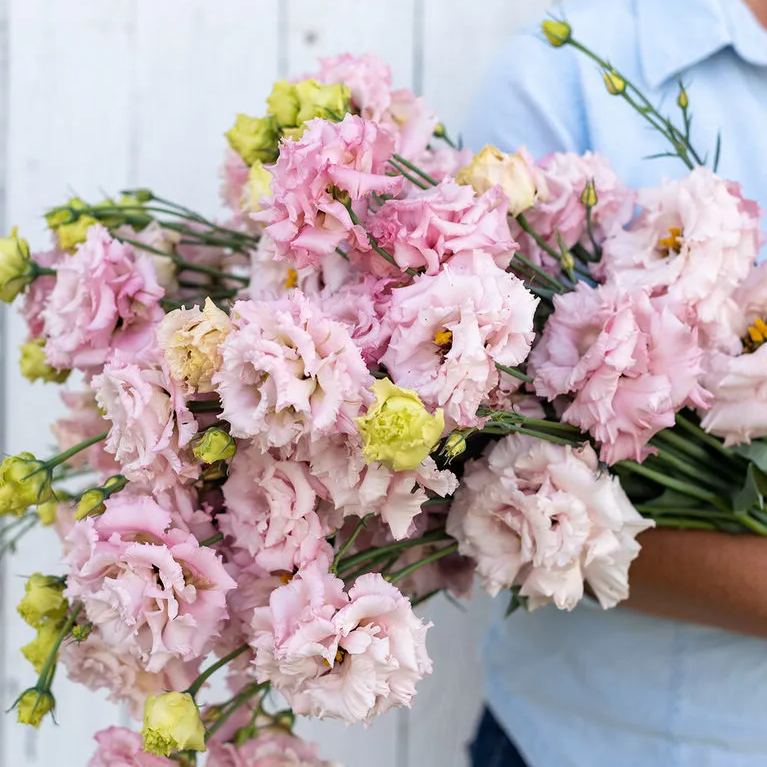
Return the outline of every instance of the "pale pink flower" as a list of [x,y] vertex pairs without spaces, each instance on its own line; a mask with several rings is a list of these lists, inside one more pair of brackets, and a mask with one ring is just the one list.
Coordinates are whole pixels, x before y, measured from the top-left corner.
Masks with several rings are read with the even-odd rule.
[[449,425],[470,426],[477,423],[476,412],[481,402],[498,383],[499,378],[496,363],[514,367],[526,359],[534,335],[533,318],[538,301],[525,288],[520,280],[496,266],[490,256],[473,260],[470,268],[452,269],[448,264],[438,275],[418,277],[412,285],[393,290],[390,316],[394,329],[390,345],[382,360],[392,379],[397,385],[416,390],[428,408],[443,408]]
[[177,763],[170,759],[147,753],[143,749],[142,738],[139,733],[120,727],[111,727],[97,732],[94,737],[98,745],[97,750],[88,763],[88,767],[176,767]]
[[137,659],[147,672],[160,672],[171,660],[194,661],[208,652],[227,617],[226,593],[236,585],[226,572],[220,559],[212,548],[200,546],[192,534],[170,527],[171,515],[150,497],[123,492],[107,499],[105,512],[99,518],[88,517],[75,524],[67,539],[67,597],[83,602],[87,619],[97,628],[102,639],[117,653],[128,653]]
[[607,239],[604,245],[603,266],[608,280],[624,290],[634,286],[645,286],[656,296],[665,297],[676,305],[681,304],[692,314],[691,318],[704,326],[718,323],[723,309],[756,260],[760,242],[758,211],[756,204],[744,199],[737,184],[720,179],[709,170],[701,167],[696,169],[683,179],[664,183],[660,187],[639,192],[638,200],[643,211],[638,219],[626,229]]
[[213,379],[222,400],[223,418],[229,421],[233,436],[252,438],[262,450],[290,445],[306,434],[314,438],[331,433],[357,433],[354,421],[370,398],[369,388],[373,380],[345,327],[330,318],[298,291],[293,291],[286,299],[260,302],[237,302],[232,311],[234,329],[220,347],[223,365]]
[[391,104],[387,114],[380,122],[395,136],[395,151],[400,155],[411,160],[423,152],[433,138],[434,132],[438,124],[438,118],[436,114],[423,98],[417,96],[409,89],[402,89],[394,90],[391,95]]
[[332,764],[318,757],[316,747],[287,732],[276,730],[261,730],[258,736],[241,744],[212,742],[210,746],[207,767],[333,767]]
[[349,236],[358,248],[369,248],[364,230],[354,224],[348,210],[332,193],[332,188],[345,192],[352,201],[360,200],[373,192],[381,194],[397,194],[402,187],[403,179],[386,175],[387,162],[394,150],[393,138],[376,124],[348,114],[340,124],[317,119],[308,122],[306,130],[299,141],[283,140],[278,161],[270,169],[273,175],[272,190],[273,196],[261,211],[254,215],[254,219],[267,224],[266,232],[275,243],[277,257],[288,261],[297,268],[319,264],[324,257],[331,253]]
[[[507,219],[508,201],[498,186],[477,197],[472,187],[459,185],[448,179],[434,187],[416,191],[407,198],[387,200],[366,222],[367,229],[393,257],[399,269],[424,269],[428,275],[437,275],[442,265],[458,254],[481,250],[493,256],[499,267],[506,268],[518,247],[511,236]],[[368,256],[370,269],[379,274],[397,274],[397,270],[374,252]]]
[[199,661],[186,663],[172,658],[159,673],[147,672],[135,657],[129,654],[116,652],[114,647],[104,642],[97,631],[93,631],[86,640],[79,642],[67,642],[62,647],[60,657],[69,679],[94,691],[106,689],[108,701],[126,704],[132,717],[139,720],[143,714],[144,703],[148,695],[156,695],[171,690],[182,691],[188,688],[199,673]]
[[661,306],[643,289],[621,290],[613,284],[594,288],[580,282],[574,291],[554,297],[555,310],[547,322],[542,338],[531,354],[529,362],[536,393],[551,400],[561,395],[572,395],[572,400],[562,414],[561,419],[591,433],[601,444],[600,458],[610,464],[628,458],[640,461],[653,451],[646,444],[660,430],[673,426],[676,412],[686,406],[706,408],[710,402],[710,395],[701,385],[703,351],[698,342],[697,330],[681,321],[668,306]]
[[[78,392],[62,390],[60,396],[68,411],[66,415],[56,420],[51,427],[60,451],[64,451],[87,439],[92,438],[108,430],[110,424],[101,413],[92,392],[88,391]],[[99,442],[83,451],[77,453],[66,462],[73,468],[90,467],[103,478],[119,473],[120,467],[111,454],[105,451],[103,442]]]
[[223,488],[227,511],[218,518],[221,531],[232,539],[234,546],[248,551],[258,566],[268,573],[293,572],[331,550],[324,537],[332,533],[316,514],[318,499],[306,462],[293,460],[277,460],[268,453],[262,453],[254,444],[246,448],[243,444],[230,464],[228,478]]
[[227,148],[223,165],[220,172],[221,182],[220,193],[222,201],[238,218],[241,214],[243,209],[243,202],[249,179],[249,167],[242,159],[239,153],[230,148]]
[[107,230],[99,224],[89,227],[86,241],[79,245],[76,252],[57,264],[56,281],[43,314],[46,356],[54,368],[77,368],[89,371],[100,368],[114,350],[119,349],[124,355],[139,359],[152,349],[155,324],[163,315],[159,302],[164,292],[158,283],[152,262],[145,254],[134,251],[132,247],[112,239]]
[[388,528],[395,539],[403,539],[411,533],[413,520],[421,514],[423,505],[429,498],[429,493],[442,497],[450,495],[457,488],[458,480],[451,471],[438,469],[430,456],[414,471],[396,472],[379,463],[367,463],[356,440],[331,437],[309,445],[306,456],[312,475],[321,485],[325,499],[322,509],[326,514],[332,509],[343,518],[352,516],[361,518],[371,513],[377,515]]
[[459,551],[477,561],[477,572],[485,589],[494,596],[502,589],[518,586],[532,609],[552,601],[561,609],[571,610],[582,597],[584,580],[605,609],[628,597],[628,567],[640,550],[635,536],[653,525],[634,509],[616,477],[599,470],[597,456],[588,443],[577,449],[519,435],[504,438],[490,447],[482,459],[469,463],[448,516],[447,531],[459,541]]
[[320,82],[332,84],[343,83],[350,89],[352,104],[363,118],[379,122],[387,112],[391,104],[391,73],[389,64],[372,54],[354,55],[346,53],[333,57],[327,57],[319,59],[319,70],[311,76]]
[[701,425],[704,429],[724,439],[725,445],[748,443],[753,439],[767,436],[767,345],[762,345],[751,353],[745,351],[737,356],[714,352],[710,358],[704,382],[713,399],[710,409],[703,414]]
[[369,721],[376,715],[396,706],[411,705],[417,681],[432,670],[425,646],[426,625],[414,615],[409,601],[377,572],[360,576],[347,595],[341,580],[315,566],[311,566],[272,594],[269,607],[256,610],[253,624],[257,677],[271,682],[286,697],[296,714],[338,718],[348,722]]
[[[21,313],[27,325],[29,338],[34,338],[42,336],[44,332],[44,321],[43,312],[48,302],[52,291],[56,283],[56,277],[51,275],[40,275],[27,288],[23,295],[23,303],[21,307]],[[42,267],[53,268],[60,259],[70,257],[65,253],[55,250],[35,252],[32,259]]]
[[[635,193],[622,183],[606,159],[598,154],[587,152],[582,155],[566,152],[550,154],[539,164],[543,177],[542,192],[536,204],[525,211],[525,216],[531,225],[555,250],[559,251],[558,234],[566,248],[570,248],[579,243],[593,251],[593,245],[587,231],[586,208],[580,198],[587,184],[593,182],[598,201],[592,209],[592,234],[599,245],[630,221],[634,210]],[[515,222],[512,226],[513,235],[519,242],[523,252],[536,263],[559,267]]]
[[428,147],[420,154],[412,160],[414,164],[438,182],[450,177],[455,177],[460,169],[470,163],[473,155],[472,151],[467,148],[459,149],[445,145],[437,147]]
[[196,479],[198,470],[184,450],[197,432],[196,421],[187,407],[181,390],[162,366],[138,366],[117,360],[106,365],[103,373],[93,378],[92,385],[98,403],[111,425],[105,448],[122,467],[122,472],[129,480],[150,483],[159,490],[169,487],[180,479]]

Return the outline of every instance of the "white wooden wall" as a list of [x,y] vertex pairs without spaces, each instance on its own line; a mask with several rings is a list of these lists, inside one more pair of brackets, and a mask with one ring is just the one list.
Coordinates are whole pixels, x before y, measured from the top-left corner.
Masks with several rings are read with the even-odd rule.
[[[453,133],[457,133],[475,86],[494,51],[522,21],[541,15],[548,0],[165,0],[0,0],[0,229],[16,225],[38,247],[46,242],[40,211],[75,192],[87,198],[139,183],[207,212],[217,211],[217,169],[225,146],[222,135],[237,111],[259,113],[273,80],[311,69],[317,56],[345,52],[375,51],[391,63],[395,84],[412,86],[433,104]],[[323,722],[304,725],[305,734],[321,743],[323,754],[350,767],[456,767],[466,764],[465,746],[481,704],[480,675],[476,654],[488,604],[479,599],[464,613],[444,601],[433,603],[424,610],[435,624],[429,640],[436,673],[423,683],[413,711],[388,714],[367,731]],[[39,733],[17,726],[12,715],[0,716],[0,767],[80,767],[92,751],[90,735],[99,728],[122,721],[123,714],[89,692],[68,684],[63,676],[56,681],[59,727],[47,722]],[[23,325],[12,310],[1,316],[0,392],[6,417],[0,420],[0,434],[6,454],[28,449],[44,455],[51,449],[48,425],[59,409],[55,389],[29,384],[17,373],[17,348],[23,337]],[[57,546],[51,533],[32,534],[0,573],[0,709],[6,708],[33,676],[17,649],[32,637],[15,613],[25,573],[56,570]]]

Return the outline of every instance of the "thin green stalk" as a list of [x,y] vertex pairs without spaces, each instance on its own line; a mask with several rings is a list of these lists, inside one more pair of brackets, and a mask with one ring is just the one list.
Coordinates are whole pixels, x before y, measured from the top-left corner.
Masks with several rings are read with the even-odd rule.
[[724,484],[714,475],[706,473],[705,469],[703,470],[689,463],[682,457],[666,447],[660,447],[658,451],[657,455],[648,457],[647,462],[658,462],[678,471],[687,477],[709,487],[715,492],[721,491],[726,493],[729,489],[728,485]]
[[671,477],[640,464],[630,461],[619,461],[616,466],[644,477],[653,481],[660,485],[713,505],[721,509],[723,502],[719,496],[712,492],[700,488],[690,483]]
[[679,413],[676,413],[676,425],[694,436],[699,441],[707,445],[726,457],[729,460],[738,463],[738,457],[727,448],[715,437],[707,433],[699,426],[695,424]]
[[348,550],[350,549],[366,525],[367,521],[374,515],[368,514],[360,518],[352,532],[348,538],[339,549],[334,558],[330,571],[334,573],[337,571],[339,564]]
[[558,293],[567,292],[568,289],[558,280],[550,275],[543,269],[535,264],[526,257],[517,251],[513,256],[512,263],[516,259],[528,269],[535,273],[541,280],[545,282]]
[[389,175],[400,175],[417,187],[422,190],[427,190],[429,186],[410,173],[396,162],[390,159],[388,162],[397,172],[397,174],[386,174]]
[[532,383],[533,378],[521,371],[516,368],[503,365],[499,363],[495,363],[497,369],[508,374],[517,379],[527,383]]
[[419,176],[431,186],[436,186],[439,182],[422,169],[402,156],[395,153],[392,157],[400,164],[411,170]]
[[68,449],[43,462],[47,470],[50,470],[66,461],[73,456],[89,447],[102,441],[107,437],[109,432],[107,431],[88,439],[84,440]]
[[[375,237],[369,233],[366,232],[368,237],[368,241],[375,252],[380,255],[392,265],[399,270],[400,268],[391,254],[379,245]],[[360,221],[350,204],[347,204],[347,208],[351,220],[354,225],[361,225]],[[419,272],[409,267],[403,271],[414,277]]]
[[447,546],[437,550],[417,561],[389,575],[385,576],[388,581],[393,584],[425,566],[433,563],[457,551],[459,543],[455,542]]
[[243,644],[228,654],[217,661],[200,673],[186,691],[194,698],[205,683],[215,672],[233,660],[237,657],[250,649],[249,644]]
[[265,683],[255,683],[247,686],[230,701],[217,719],[215,723],[206,729],[206,740],[209,740],[237,710],[259,692],[268,690],[271,685],[267,682]]
[[429,532],[416,539],[408,539],[383,546],[370,548],[345,558],[339,562],[338,569],[340,573],[358,564],[380,555],[403,551],[416,546],[427,544],[449,539],[450,537],[444,530],[440,529]]
[[558,262],[560,259],[560,253],[558,252],[550,245],[546,241],[534,228],[529,222],[523,212],[515,217],[517,222],[524,231],[535,241],[537,245]]
[[767,536],[767,526],[753,518],[748,512],[739,512],[734,515],[737,521],[747,528],[751,531],[761,536]]
[[77,602],[71,608],[67,620],[64,624],[52,646],[39,674],[37,686],[39,692],[50,691],[50,685],[52,681],[55,668],[60,647],[65,638],[68,636],[76,622],[77,618],[83,607],[83,603]]
[[676,529],[714,530],[718,529],[714,523],[696,519],[689,519],[681,517],[668,517],[662,516],[656,517],[649,515],[644,516],[650,516],[658,527],[670,527]]
[[216,544],[224,539],[224,533],[219,532],[199,542],[199,546],[211,546]]

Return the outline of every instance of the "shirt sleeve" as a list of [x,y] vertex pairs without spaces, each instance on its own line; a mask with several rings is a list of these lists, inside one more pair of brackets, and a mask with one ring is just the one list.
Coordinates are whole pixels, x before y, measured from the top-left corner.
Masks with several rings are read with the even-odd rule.
[[496,58],[482,84],[466,121],[463,137],[466,145],[476,151],[486,144],[492,144],[506,152],[525,146],[537,158],[555,151],[573,151],[581,153],[590,147],[584,110],[579,69],[569,48],[552,48],[537,32],[525,32],[515,35]]

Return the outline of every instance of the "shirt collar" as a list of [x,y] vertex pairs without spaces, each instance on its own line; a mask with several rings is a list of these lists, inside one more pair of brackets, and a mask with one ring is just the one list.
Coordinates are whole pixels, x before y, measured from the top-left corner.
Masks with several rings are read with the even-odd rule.
[[635,11],[637,22],[640,61],[644,77],[651,88],[655,89],[667,80],[729,46],[743,59],[758,66],[767,66],[767,31],[762,27],[742,0],[687,0],[681,13],[671,0],[635,0]]

